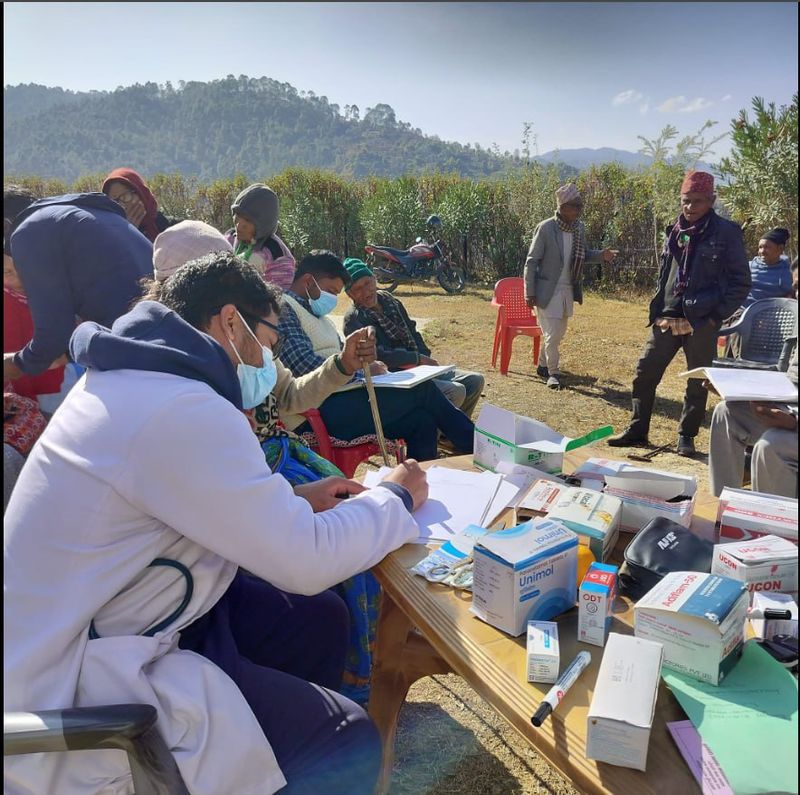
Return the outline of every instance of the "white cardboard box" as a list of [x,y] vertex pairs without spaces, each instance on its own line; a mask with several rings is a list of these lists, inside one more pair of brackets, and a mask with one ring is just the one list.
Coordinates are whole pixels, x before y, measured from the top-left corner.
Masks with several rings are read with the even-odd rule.
[[479,618],[513,636],[524,634],[528,620],[548,620],[576,605],[577,555],[578,537],[561,523],[541,518],[526,522],[516,527],[488,534],[477,541],[473,550],[473,596],[471,610]]
[[587,483],[602,480],[605,492],[622,500],[622,510],[619,529],[624,532],[635,533],[654,518],[662,516],[688,528],[693,514],[697,489],[696,476],[638,467],[628,463],[611,459],[590,458],[573,473]]
[[650,734],[654,716],[663,654],[662,644],[632,636],[610,633],[600,666],[587,719],[586,758],[611,764],[645,771]]
[[558,633],[558,626],[555,622],[543,621],[529,621],[527,625],[527,682],[556,683],[559,674],[560,660],[560,653]]
[[475,424],[473,461],[477,466],[494,471],[498,463],[502,461],[532,466],[551,473],[561,472],[564,453],[603,438],[614,432],[610,425],[598,428],[583,436],[574,439],[561,435],[545,424],[484,402]]
[[696,679],[718,685],[737,662],[743,648],[745,615],[750,600],[744,583],[729,578],[698,572],[673,572],[668,574],[634,605],[634,629],[636,636],[662,643],[664,647],[664,665]]
[[793,637],[798,637],[798,606],[793,598],[787,594],[755,592],[752,598],[752,607],[761,610],[771,609],[784,610],[789,610],[792,615],[792,619],[749,619],[756,638],[771,640],[775,635],[789,635]]
[[752,597],[755,592],[768,591],[797,595],[798,583],[798,548],[791,542],[776,535],[768,535],[746,541],[720,544],[715,545],[710,573],[730,577],[745,583]]
[[618,567],[601,563],[593,563],[584,577],[579,589],[578,602],[578,641],[603,647],[607,634],[610,627],[617,590]]
[[721,543],[741,541],[766,535],[777,535],[798,545],[798,500],[740,489],[724,488],[720,494],[717,518],[717,525],[719,529],[719,539]]
[[564,489],[548,513],[548,518],[561,522],[579,535],[580,541],[590,548],[596,560],[605,561],[610,558],[618,539],[622,504],[618,498],[589,489],[570,487]]

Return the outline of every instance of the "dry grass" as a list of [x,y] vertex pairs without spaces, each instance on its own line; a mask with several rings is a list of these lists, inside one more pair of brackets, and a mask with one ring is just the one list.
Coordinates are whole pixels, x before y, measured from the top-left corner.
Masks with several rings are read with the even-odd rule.
[[[518,338],[507,377],[490,367],[495,315],[489,290],[474,288],[458,296],[445,296],[437,286],[400,288],[397,293],[412,317],[434,318],[422,332],[438,361],[451,363],[486,374],[485,400],[542,421],[566,435],[576,436],[607,423],[621,431],[627,423],[630,407],[630,386],[638,356],[646,338],[647,298],[613,299],[589,294],[583,307],[578,307],[561,349],[564,390],[550,391],[534,373],[529,338]],[[396,761],[391,791],[395,795],[457,795],[499,793],[558,795],[577,792],[457,675],[424,678],[412,687],[400,717],[396,747]],[[675,444],[685,382],[677,374],[687,368],[680,353],[668,370],[660,387],[649,438],[653,444]],[[654,466],[695,474],[704,490],[708,484],[705,454],[692,461],[665,452],[655,459]],[[626,453],[597,443],[596,454],[619,458]],[[697,440],[698,450],[707,450],[708,432],[704,427]],[[350,301],[343,297],[336,312],[343,313]]]

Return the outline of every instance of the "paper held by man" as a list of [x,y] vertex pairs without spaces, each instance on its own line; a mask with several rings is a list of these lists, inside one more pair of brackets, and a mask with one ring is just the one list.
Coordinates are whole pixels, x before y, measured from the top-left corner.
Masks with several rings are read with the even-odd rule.
[[[393,372],[372,376],[372,383],[376,387],[412,388],[428,380],[442,377],[450,373],[455,369],[455,365],[420,365],[397,372]],[[359,388],[365,385],[365,378],[357,378],[336,390],[340,392]]]
[[730,368],[700,367],[681,373],[681,377],[690,378],[703,378],[709,380],[721,397],[728,401],[751,401],[798,402],[798,390],[784,372]]

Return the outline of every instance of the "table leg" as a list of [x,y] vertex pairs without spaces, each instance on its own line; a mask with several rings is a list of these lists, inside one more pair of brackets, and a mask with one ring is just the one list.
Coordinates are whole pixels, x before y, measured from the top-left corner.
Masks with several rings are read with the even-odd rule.
[[381,611],[377,629],[368,711],[380,733],[383,745],[383,758],[381,775],[376,793],[388,793],[394,759],[394,744],[398,715],[410,687],[417,679],[434,674],[449,673],[452,669],[443,658],[438,655],[421,634],[414,629],[411,621],[384,591],[381,604]]

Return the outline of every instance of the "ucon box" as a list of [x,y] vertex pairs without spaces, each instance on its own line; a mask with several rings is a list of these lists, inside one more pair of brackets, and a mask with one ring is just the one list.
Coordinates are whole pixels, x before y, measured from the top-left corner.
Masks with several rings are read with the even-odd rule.
[[774,591],[796,596],[798,587],[798,549],[792,542],[774,535],[769,535],[742,542],[718,544],[714,548],[711,573],[729,577],[744,582],[751,594],[762,591]]
[[645,771],[650,734],[654,716],[663,652],[661,644],[636,637],[614,633],[610,633],[599,670],[587,719],[586,758]]
[[477,541],[473,550],[474,564],[472,612],[481,619],[513,636],[523,635],[529,620],[547,620],[575,606],[576,599],[577,557],[578,537],[562,524],[548,519],[535,519],[515,527],[488,534]]
[[548,513],[548,518],[561,522],[580,536],[580,541],[588,546],[597,560],[607,561],[613,552],[619,533],[622,502],[617,498],[590,489],[570,487],[564,490]]
[[527,682],[555,683],[558,677],[560,664],[560,653],[558,635],[558,627],[555,622],[539,621],[529,621],[527,627]]
[[616,597],[618,567],[600,563],[593,563],[581,583],[578,596],[578,640],[600,646],[604,645],[612,617],[614,601]]
[[741,653],[744,637],[744,623],[749,599],[745,584],[725,577],[698,572],[673,572],[668,574],[634,605],[634,629],[636,636],[662,643],[664,647],[664,665],[696,679],[718,685],[735,664]]

